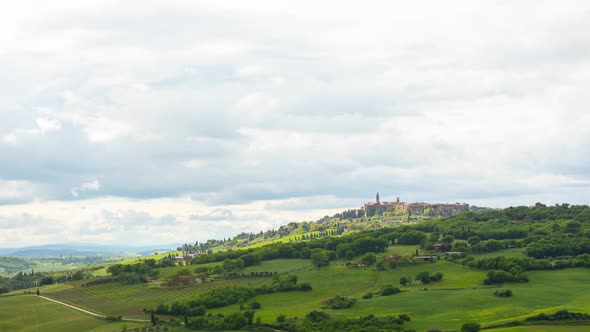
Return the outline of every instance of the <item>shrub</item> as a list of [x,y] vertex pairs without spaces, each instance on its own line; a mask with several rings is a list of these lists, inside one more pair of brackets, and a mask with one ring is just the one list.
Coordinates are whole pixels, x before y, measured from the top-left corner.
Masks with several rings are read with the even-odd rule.
[[478,323],[464,323],[461,327],[461,332],[476,332],[480,331],[481,327],[482,326]]
[[411,320],[410,316],[404,313],[400,314],[397,316],[402,320],[407,321],[411,321]]
[[400,282],[399,280],[400,285],[405,286],[411,283],[411,280],[410,279],[406,277],[404,277],[400,278]]
[[339,309],[350,308],[356,301],[356,299],[352,298],[342,297],[338,295],[336,295],[336,296],[328,300],[323,308],[328,309]]
[[299,285],[299,290],[304,291],[311,291],[312,289],[312,287],[310,283],[308,282],[304,282]]
[[277,322],[282,323],[286,321],[286,316],[283,314],[281,314],[277,316],[276,321]]
[[364,299],[369,299],[373,297],[373,293],[371,292],[369,292],[365,294],[361,297]]
[[493,294],[499,297],[511,297],[512,295],[512,291],[509,289],[505,289],[507,290],[496,290]]
[[250,304],[250,308],[253,309],[259,309],[261,308],[261,304],[260,303],[256,301],[252,301]]
[[305,318],[310,321],[318,323],[324,321],[328,320],[330,317],[328,314],[320,311],[314,310],[306,315]]
[[386,296],[396,294],[401,292],[402,291],[398,288],[391,285],[386,285],[382,287],[380,295],[382,296]]

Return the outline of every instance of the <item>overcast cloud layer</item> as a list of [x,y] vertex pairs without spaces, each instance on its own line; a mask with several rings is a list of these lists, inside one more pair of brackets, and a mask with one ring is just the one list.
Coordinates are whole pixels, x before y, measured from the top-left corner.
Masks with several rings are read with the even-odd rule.
[[358,207],[379,191],[385,200],[460,202],[497,207],[542,202],[588,203],[590,188],[590,5],[587,1],[534,1],[511,2],[435,1],[404,2],[284,1],[168,1],[30,2],[10,3],[0,14],[0,247],[70,241],[157,243],[193,241],[274,227],[291,221],[312,220],[343,209]]

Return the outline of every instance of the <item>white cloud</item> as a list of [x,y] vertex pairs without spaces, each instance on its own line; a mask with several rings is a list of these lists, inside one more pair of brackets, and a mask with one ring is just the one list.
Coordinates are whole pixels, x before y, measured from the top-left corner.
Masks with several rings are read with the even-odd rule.
[[202,167],[206,165],[206,162],[202,160],[193,159],[191,160],[187,160],[182,162],[181,164],[185,167],[191,169],[197,169]]
[[[0,211],[20,202],[46,201],[55,207],[108,196],[121,200],[100,206],[122,222],[145,212],[156,222],[168,214],[125,206],[125,200],[180,200],[184,209],[194,204],[207,206],[176,217],[188,236],[193,228],[206,228],[210,236],[272,226],[294,218],[273,219],[266,210],[316,211],[319,218],[332,208],[355,207],[378,192],[407,200],[462,201],[493,206],[527,204],[532,200],[584,203],[590,176],[590,115],[587,111],[590,58],[590,5],[585,0],[562,3],[532,1],[474,4],[470,1],[418,4],[377,1],[370,3],[300,1],[296,3],[261,1],[229,4],[217,1],[156,3],[103,1],[92,4],[57,0],[47,6],[25,1],[0,11],[0,152],[2,181],[11,181],[0,196]],[[88,222],[89,238],[114,241],[117,237],[101,233],[115,224],[100,211],[55,217],[43,206],[36,217],[70,225],[64,219]],[[229,220],[223,214],[206,217],[210,211],[233,211]],[[67,226],[67,235],[74,237],[84,229]],[[175,235],[174,230],[150,223],[164,234]],[[12,235],[27,242],[24,233],[14,229]],[[188,225],[190,215],[205,217]],[[25,208],[16,204],[12,216]],[[150,236],[135,230],[135,236]]]
[[41,117],[36,119],[36,123],[39,128],[39,130],[42,135],[49,132],[53,131],[57,131],[61,129],[61,124],[58,120],[52,119],[45,117]]
[[79,197],[80,194],[84,192],[93,191],[99,191],[101,187],[101,183],[98,179],[92,180],[94,181],[83,183],[81,186],[72,188],[71,193],[73,197]]
[[18,180],[4,180],[0,179],[0,204],[4,204],[25,201],[33,199],[36,193],[36,188],[34,184],[28,181]]

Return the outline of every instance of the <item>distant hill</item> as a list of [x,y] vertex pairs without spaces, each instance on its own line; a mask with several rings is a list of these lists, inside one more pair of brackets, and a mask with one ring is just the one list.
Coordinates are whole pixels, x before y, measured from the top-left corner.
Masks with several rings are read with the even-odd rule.
[[154,251],[162,252],[174,250],[179,246],[175,244],[167,245],[139,246],[134,247],[130,246],[91,244],[69,243],[63,243],[61,244],[50,244],[17,248],[0,248],[0,256],[11,256],[33,258],[70,257],[131,257],[152,255]]

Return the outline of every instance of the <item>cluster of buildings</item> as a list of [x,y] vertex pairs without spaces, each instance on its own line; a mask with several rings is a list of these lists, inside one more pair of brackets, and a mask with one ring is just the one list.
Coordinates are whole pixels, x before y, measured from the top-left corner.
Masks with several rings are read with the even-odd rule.
[[178,254],[177,256],[173,256],[172,259],[175,261],[183,261],[187,260],[187,261],[192,259],[195,258],[207,255],[207,253],[201,252],[199,253],[186,253]]
[[413,214],[428,214],[434,216],[448,217],[465,211],[469,211],[470,207],[469,204],[459,203],[450,204],[417,202],[414,203],[400,202],[399,197],[393,202],[381,202],[380,200],[379,193],[377,193],[375,202],[369,202],[363,205],[364,216],[370,216],[391,211]]

